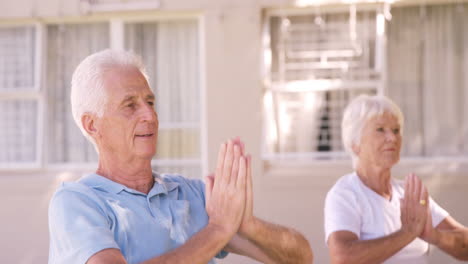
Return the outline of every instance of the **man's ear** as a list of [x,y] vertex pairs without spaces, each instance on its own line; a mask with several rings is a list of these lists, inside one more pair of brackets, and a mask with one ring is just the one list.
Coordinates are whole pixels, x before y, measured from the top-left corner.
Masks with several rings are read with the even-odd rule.
[[98,131],[97,132],[95,116],[91,114],[87,113],[86,113],[82,115],[81,120],[82,125],[85,130],[88,134],[89,135],[95,139],[96,139]]

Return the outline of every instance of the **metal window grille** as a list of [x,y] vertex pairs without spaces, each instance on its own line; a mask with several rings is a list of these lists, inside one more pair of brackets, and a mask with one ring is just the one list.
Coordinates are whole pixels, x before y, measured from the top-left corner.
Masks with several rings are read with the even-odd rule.
[[382,74],[377,66],[379,46],[376,30],[376,10],[360,11],[352,8],[348,11],[299,14],[290,13],[273,14],[268,17],[268,40],[264,50],[267,54],[266,65],[266,91],[264,100],[265,118],[265,153],[267,157],[311,156],[315,158],[328,158],[344,156],[341,138],[341,121],[344,108],[352,98],[362,93],[373,94],[377,93],[382,81]]

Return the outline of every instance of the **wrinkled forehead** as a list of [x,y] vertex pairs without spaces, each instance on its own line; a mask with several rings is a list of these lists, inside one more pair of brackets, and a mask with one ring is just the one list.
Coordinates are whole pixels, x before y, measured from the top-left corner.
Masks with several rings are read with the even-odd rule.
[[373,115],[369,115],[366,120],[365,123],[367,125],[372,125],[377,126],[377,125],[381,126],[383,125],[396,126],[400,127],[401,125],[401,121],[396,114],[395,114],[390,111],[384,111],[381,113],[374,113]]
[[107,103],[118,104],[125,100],[132,99],[141,98],[145,99],[150,98],[150,99],[154,98],[154,94],[150,87],[146,78],[137,67],[119,67],[115,67],[104,70],[102,74],[102,88],[104,92]]

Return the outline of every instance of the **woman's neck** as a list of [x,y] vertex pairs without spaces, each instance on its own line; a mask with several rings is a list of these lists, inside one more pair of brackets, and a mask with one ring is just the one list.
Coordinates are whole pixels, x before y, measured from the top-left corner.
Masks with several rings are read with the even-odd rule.
[[357,174],[363,183],[378,194],[389,200],[391,199],[392,192],[391,181],[391,168],[385,168],[369,166],[363,166],[359,164],[356,169]]

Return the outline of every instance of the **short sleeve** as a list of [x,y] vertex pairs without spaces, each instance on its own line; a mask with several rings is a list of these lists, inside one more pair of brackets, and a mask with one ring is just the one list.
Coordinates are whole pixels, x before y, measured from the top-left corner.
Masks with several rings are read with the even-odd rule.
[[113,234],[110,228],[110,223],[102,207],[93,198],[90,194],[62,187],[56,193],[51,200],[49,207],[49,225],[50,241],[49,264],[85,264],[92,255],[104,249],[111,248],[119,248],[114,239]]
[[441,207],[431,198],[429,200],[430,211],[431,209],[432,221],[433,227],[435,227],[441,223],[448,215],[449,217],[449,213]]
[[360,236],[361,222],[361,218],[358,209],[359,208],[355,197],[351,191],[332,188],[328,193],[326,198],[324,211],[325,241],[328,242],[329,237],[333,232],[340,231],[349,231],[355,234],[359,237]]

